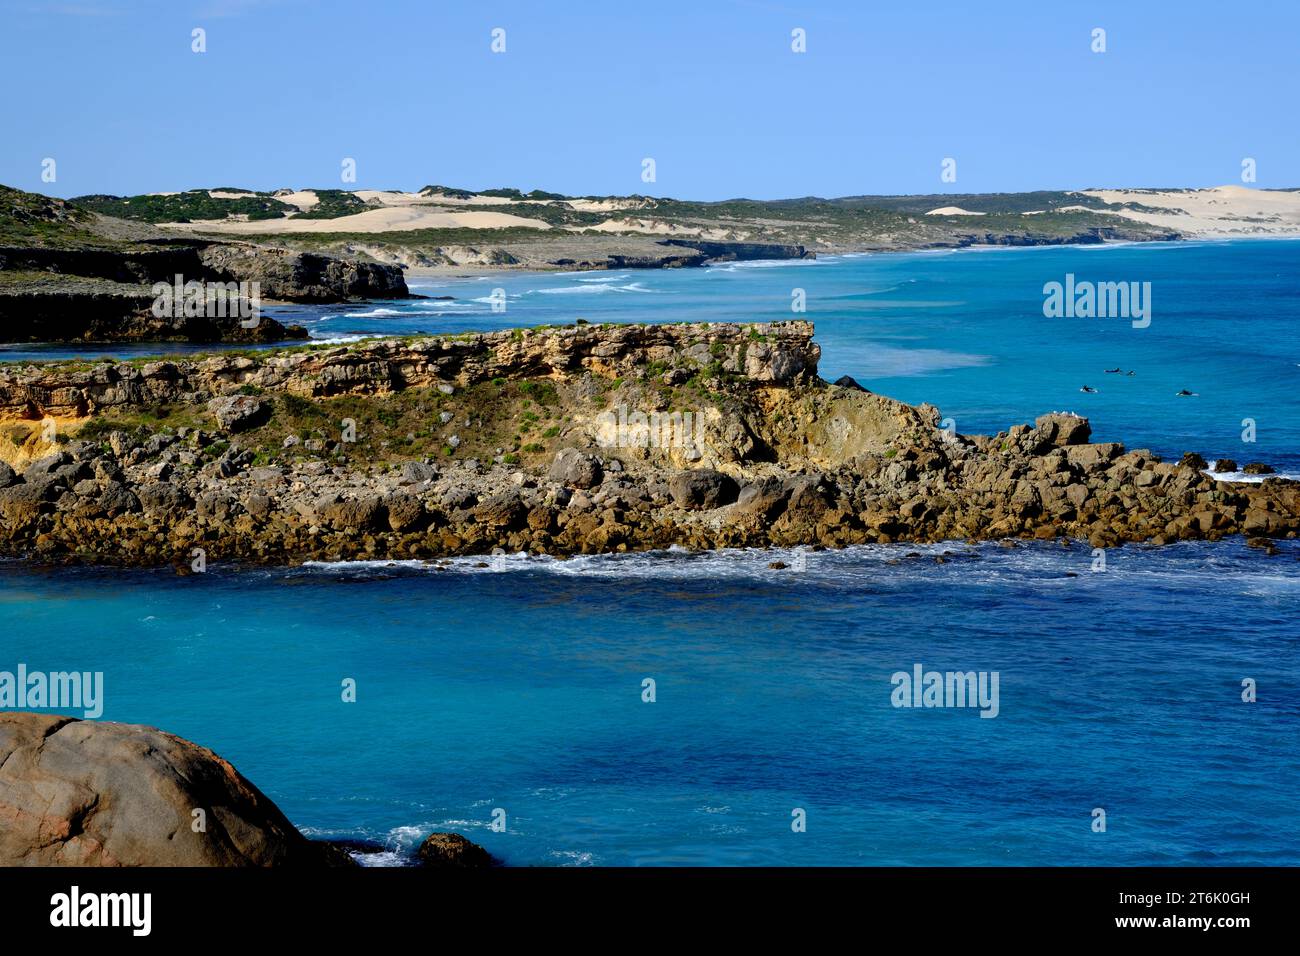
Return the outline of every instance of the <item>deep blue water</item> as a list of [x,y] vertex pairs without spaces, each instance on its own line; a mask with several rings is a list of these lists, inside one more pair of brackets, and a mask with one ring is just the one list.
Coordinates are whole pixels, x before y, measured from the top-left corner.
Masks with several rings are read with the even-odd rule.
[[[220,567],[183,579],[169,572],[59,571],[0,564],[0,670],[103,670],[108,690],[104,718],[160,725],[225,755],[309,833],[379,840],[400,856],[432,829],[463,831],[511,864],[1300,864],[1300,636],[1300,543],[1271,558],[1236,541],[1111,549],[1105,573],[1093,573],[1087,547],[882,546],[806,555],[807,570],[768,570],[773,552],[455,563],[450,568],[345,566],[245,571]],[[1279,241],[904,255],[665,272],[495,276],[416,280],[415,291],[456,299],[281,311],[322,338],[574,321],[760,320],[788,317],[791,289],[804,288],[824,351],[822,375],[852,374],[872,389],[910,401],[931,400],[965,432],[993,431],[1057,408],[1088,414],[1097,436],[1176,455],[1189,449],[1300,470],[1300,349],[1297,345],[1300,243]],[[1081,279],[1153,282],[1153,322],[1043,318],[1041,286],[1069,272]],[[891,673],[925,669],[999,672],[1000,715],[982,720],[974,710],[893,708]],[[491,313],[487,295],[505,288],[508,311]],[[1239,440],[1244,417],[1257,419],[1258,442]],[[1258,681],[1258,702],[1241,702],[1242,678]],[[344,677],[358,681],[357,703],[339,699]],[[792,809],[807,811],[807,833],[791,832]],[[1107,810],[1107,833],[1090,830],[1095,807]],[[488,829],[494,807],[506,810],[506,832]],[[657,701],[641,701],[645,677],[657,681]]]
[[[809,554],[805,571],[767,569],[772,553],[611,557],[563,562],[503,558],[486,570],[464,560],[447,570],[356,566],[239,572],[221,569],[183,579],[170,572],[9,572],[0,577],[6,668],[104,670],[108,719],[155,724],[215,748],[275,799],[295,823],[315,834],[371,838],[401,850],[432,829],[459,829],[512,864],[1300,864],[1300,763],[1295,734],[1300,711],[1300,547],[1266,560],[1228,542],[1111,550],[1106,572],[1093,573],[1087,547],[873,547]],[[928,669],[999,672],[999,716],[987,720],[971,709],[904,709],[892,707],[890,675],[920,662]],[[791,832],[792,809],[807,810],[807,833]],[[357,702],[341,702],[340,681],[357,680]],[[1240,701],[1245,677],[1258,683],[1258,703]],[[1107,812],[1107,833],[1091,832],[1091,811]],[[506,810],[505,833],[487,827],[494,808]],[[645,677],[657,681],[655,703],[640,699]]]

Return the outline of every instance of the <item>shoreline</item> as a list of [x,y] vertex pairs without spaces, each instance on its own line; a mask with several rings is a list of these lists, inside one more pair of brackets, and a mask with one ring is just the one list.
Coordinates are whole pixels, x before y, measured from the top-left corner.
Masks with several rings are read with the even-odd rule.
[[[1018,252],[1071,249],[1095,250],[1112,248],[1151,247],[1181,248],[1226,242],[1273,241],[1300,241],[1300,231],[1293,233],[1264,235],[1200,236],[1171,239],[1129,240],[1107,240],[1097,243],[1043,243],[1030,245],[974,244],[965,246],[874,249],[817,250],[816,258],[811,260],[765,259],[742,260],[748,263],[761,263],[776,266],[800,261],[827,264],[847,260],[885,256],[889,257],[971,253]],[[482,276],[511,275],[548,275],[576,273],[663,271],[657,268],[637,267],[602,268],[557,267],[552,269],[518,268],[503,266],[419,266],[403,268],[403,274],[410,278],[461,278],[470,279]],[[735,263],[709,263],[699,267],[704,269]]]

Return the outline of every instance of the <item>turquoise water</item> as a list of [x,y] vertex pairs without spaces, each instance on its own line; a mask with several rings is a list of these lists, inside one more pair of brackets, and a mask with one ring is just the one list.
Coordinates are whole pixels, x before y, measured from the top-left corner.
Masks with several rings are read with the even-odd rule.
[[[427,831],[463,831],[511,864],[1300,864],[1300,749],[1296,745],[1300,700],[1300,543],[1271,558],[1233,541],[1112,549],[1100,574],[1085,546],[877,546],[805,555],[806,570],[770,570],[771,551],[452,563],[450,568],[354,565],[266,571],[220,567],[183,579],[169,572],[39,571],[0,564],[0,669],[104,671],[107,719],[151,723],[205,744],[230,759],[309,833],[379,841],[397,863]],[[502,276],[415,280],[415,291],[455,299],[279,311],[323,338],[574,321],[762,320],[789,317],[791,289],[803,287],[823,350],[822,375],[852,374],[872,389],[911,401],[932,400],[966,432],[992,431],[1058,408],[1088,414],[1097,436],[1175,456],[1188,449],[1300,471],[1300,352],[1295,343],[1300,243],[1278,241],[921,254],[656,272]],[[1126,320],[1044,319],[1041,288],[1069,272],[1092,281],[1151,281],[1151,327],[1134,330]],[[924,669],[998,672],[1000,713],[892,707],[892,673]],[[1258,681],[1258,702],[1241,702],[1242,679]],[[504,288],[508,311],[491,313],[488,294]],[[1258,442],[1240,441],[1244,417],[1257,420]],[[357,702],[341,701],[343,679],[357,680]],[[807,811],[807,832],[791,832],[793,809]],[[1096,807],[1107,810],[1107,832],[1091,832]],[[505,832],[488,828],[495,808],[506,811]],[[643,679],[656,680],[656,701],[642,701]]]
[[[1112,550],[1106,573],[1093,573],[1086,547],[868,547],[809,554],[804,572],[769,570],[772,553],[610,557],[557,562],[504,559],[485,569],[463,560],[446,569],[354,566],[176,576],[170,572],[7,572],[0,579],[7,665],[105,671],[106,719],[155,723],[226,755],[309,833],[375,840],[399,854],[435,828],[463,831],[511,864],[1300,864],[1300,766],[1295,731],[1300,712],[1300,583],[1297,545],[1266,561],[1229,542]],[[999,714],[987,720],[971,709],[904,709],[891,706],[891,675],[919,663],[928,669],[999,672]],[[1245,676],[1258,681],[1258,703],[1240,701]],[[357,702],[341,701],[341,680],[357,680]],[[1107,810],[1107,833],[1089,829],[1096,807]],[[795,807],[807,811],[807,832],[789,828]],[[488,827],[495,808],[507,812],[504,834]],[[656,701],[642,702],[642,680],[656,680]]]

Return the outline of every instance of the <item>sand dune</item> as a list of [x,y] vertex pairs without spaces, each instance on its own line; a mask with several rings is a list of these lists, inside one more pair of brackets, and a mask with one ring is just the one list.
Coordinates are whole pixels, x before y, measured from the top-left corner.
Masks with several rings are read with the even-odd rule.
[[1158,210],[1153,212],[1134,210],[1104,210],[1129,219],[1177,230],[1185,235],[1205,237],[1255,235],[1300,235],[1300,191],[1271,191],[1231,185],[1197,190],[1160,190],[1122,189],[1081,191],[1081,195],[1097,197],[1108,203],[1135,203]]
[[938,215],[947,216],[977,216],[986,215],[983,212],[969,211],[956,206],[945,206],[928,211],[925,215],[934,216]]
[[243,222],[226,220],[198,221],[187,224],[165,224],[163,228],[192,231],[267,235],[291,233],[318,232],[382,233],[444,228],[494,229],[512,227],[522,227],[545,230],[551,227],[543,221],[506,214],[482,211],[449,212],[433,207],[407,206],[389,206],[333,219],[305,219],[294,217]]

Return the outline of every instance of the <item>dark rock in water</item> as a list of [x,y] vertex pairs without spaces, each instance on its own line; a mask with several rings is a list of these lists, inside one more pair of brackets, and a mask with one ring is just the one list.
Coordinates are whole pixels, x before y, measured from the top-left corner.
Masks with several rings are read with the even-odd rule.
[[669,492],[675,504],[688,510],[710,510],[737,500],[738,490],[735,481],[723,473],[709,469],[699,469],[677,473],[669,481]]
[[850,376],[844,375],[835,381],[834,385],[841,387],[853,389],[859,391],[868,391]]
[[418,859],[425,867],[453,869],[484,868],[493,866],[493,858],[484,848],[455,833],[433,833],[423,841],[417,852]]
[[575,488],[588,489],[600,484],[603,479],[603,470],[599,461],[593,456],[585,454],[577,449],[566,448],[557,453],[550,469],[550,477]]
[[346,853],[305,838],[266,796],[211,750],[150,727],[31,713],[0,713],[0,866],[304,866],[353,865]]
[[215,417],[220,428],[224,431],[232,433],[248,430],[264,424],[269,420],[271,413],[270,404],[253,396],[245,395],[234,395],[212,399],[208,404],[208,411]]
[[1275,469],[1270,465],[1260,462],[1250,462],[1243,466],[1242,471],[1247,474],[1258,475],[1266,475],[1275,473]]
[[1223,458],[1216,461],[1214,468],[1215,472],[1234,472],[1238,470],[1238,464],[1235,460]]
[[778,560],[770,562],[767,566],[770,569],[778,570],[785,569],[789,567],[787,563],[783,561]]
[[1185,467],[1194,468],[1198,470],[1203,470],[1207,468],[1207,461],[1200,455],[1193,452],[1189,452],[1184,454],[1180,464]]
[[1274,556],[1280,553],[1280,551],[1272,540],[1264,537],[1251,537],[1246,541],[1247,546],[1253,549],[1263,550],[1267,556]]

